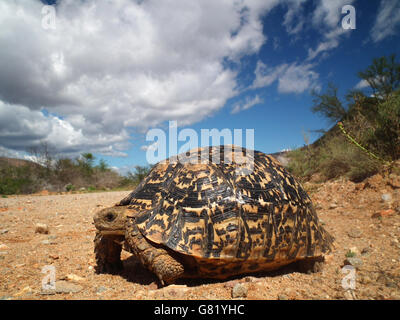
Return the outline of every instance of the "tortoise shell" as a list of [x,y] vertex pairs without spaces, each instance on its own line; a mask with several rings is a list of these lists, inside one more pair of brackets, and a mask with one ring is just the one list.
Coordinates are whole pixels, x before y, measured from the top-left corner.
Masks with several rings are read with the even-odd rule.
[[[154,243],[162,245],[178,253],[192,257],[203,266],[199,272],[206,273],[218,264],[225,268],[246,268],[250,271],[257,269],[273,269],[300,259],[320,256],[331,249],[333,238],[319,225],[316,213],[309,197],[302,187],[290,173],[272,157],[258,151],[251,151],[241,148],[233,153],[232,146],[198,148],[182,155],[188,160],[183,163],[171,158],[157,164],[135,190],[118,204],[133,210],[136,225],[145,238]],[[252,161],[252,171],[242,175],[237,168],[244,167],[242,156]]]

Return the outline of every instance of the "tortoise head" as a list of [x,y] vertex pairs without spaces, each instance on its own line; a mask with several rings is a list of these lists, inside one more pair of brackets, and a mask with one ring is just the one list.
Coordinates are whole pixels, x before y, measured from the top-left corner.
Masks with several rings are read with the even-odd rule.
[[113,207],[105,208],[95,213],[93,218],[95,227],[101,234],[106,235],[125,235],[125,225],[126,217],[129,212],[125,206],[115,206]]

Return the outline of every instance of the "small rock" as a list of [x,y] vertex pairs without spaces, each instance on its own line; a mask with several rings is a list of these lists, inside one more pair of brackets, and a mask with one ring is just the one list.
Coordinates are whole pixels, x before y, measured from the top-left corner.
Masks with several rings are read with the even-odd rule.
[[363,284],[368,284],[372,282],[372,280],[368,275],[364,275],[366,276],[362,276],[360,279],[360,282]]
[[372,217],[375,218],[381,218],[393,215],[396,212],[392,209],[387,209],[389,210],[382,210],[373,214]]
[[97,288],[96,293],[96,294],[100,294],[104,292],[109,290],[107,287],[101,286]]
[[148,285],[148,289],[151,290],[157,290],[158,288],[158,286],[156,282],[152,282],[152,283]]
[[362,249],[361,254],[361,255],[365,255],[369,253],[370,252],[370,248],[368,247],[366,247]]
[[57,236],[55,235],[49,235],[48,238],[49,240],[53,240],[57,239]]
[[56,287],[55,292],[58,293],[76,293],[80,292],[83,288],[82,286],[78,285],[65,281],[60,280],[62,281],[56,281]]
[[349,237],[354,238],[360,238],[363,234],[363,232],[361,230],[357,229],[352,229],[347,233]]
[[169,299],[171,298],[176,299],[182,299],[186,294],[188,290],[187,286],[185,285],[170,285],[162,289],[163,290],[164,298]]
[[281,294],[280,295],[279,294],[277,298],[279,299],[277,300],[288,300],[288,297],[285,295]]
[[38,223],[37,223],[35,227],[35,233],[45,234],[49,234],[49,229],[47,225],[46,224]]
[[21,296],[28,294],[32,294],[32,289],[28,286],[26,287],[25,287],[20,291],[18,293],[14,294],[14,297],[18,297]]
[[338,207],[339,206],[335,203],[331,203],[331,205],[330,203],[328,209],[334,209]]
[[232,292],[232,298],[243,298],[247,297],[247,295],[248,291],[246,286],[240,283],[238,283],[233,287]]
[[10,248],[8,246],[4,244],[0,244],[0,250],[5,250]]
[[14,298],[10,296],[2,296],[1,295],[0,300],[11,300]]
[[62,280],[72,281],[79,282],[85,281],[85,279],[77,275],[73,274],[69,274],[65,276]]
[[349,265],[353,266],[358,269],[363,265],[363,261],[361,259],[354,257],[349,257],[345,259],[344,264],[345,265]]
[[0,234],[4,234],[8,233],[9,230],[7,229],[2,229],[1,231],[0,229]]
[[40,242],[43,244],[48,245],[56,244],[56,242],[51,240],[46,239]]
[[356,299],[354,292],[351,290],[347,290],[344,294],[344,298],[347,300],[352,300]]
[[49,254],[49,258],[53,259],[54,260],[58,260],[59,258],[59,256],[55,254]]
[[381,198],[383,202],[391,202],[392,200],[392,195],[388,193],[384,193],[386,194],[382,194]]
[[225,283],[224,284],[224,288],[233,289],[234,286],[238,283],[240,282],[237,280],[232,280],[230,281],[229,281]]

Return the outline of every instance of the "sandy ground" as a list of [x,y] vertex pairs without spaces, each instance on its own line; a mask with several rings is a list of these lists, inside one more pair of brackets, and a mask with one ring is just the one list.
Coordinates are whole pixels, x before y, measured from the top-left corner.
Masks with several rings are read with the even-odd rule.
[[[400,299],[400,188],[399,177],[386,178],[375,176],[360,184],[344,181],[329,182],[324,184],[305,183],[305,187],[309,192],[317,209],[318,215],[325,227],[336,239],[336,248],[327,260],[321,272],[311,274],[301,273],[291,265],[276,272],[238,277],[224,281],[196,280],[180,280],[177,284],[158,289],[155,276],[142,268],[126,251],[122,254],[125,270],[119,275],[96,274],[93,247],[95,229],[92,223],[93,213],[100,209],[112,205],[130,192],[115,192],[49,195],[13,196],[0,199],[0,299],[234,299]],[[42,286],[52,275],[54,269],[57,291],[43,291]],[[34,233],[37,222],[49,226],[49,234]],[[347,255],[350,259],[346,263],[355,266],[343,268]]]

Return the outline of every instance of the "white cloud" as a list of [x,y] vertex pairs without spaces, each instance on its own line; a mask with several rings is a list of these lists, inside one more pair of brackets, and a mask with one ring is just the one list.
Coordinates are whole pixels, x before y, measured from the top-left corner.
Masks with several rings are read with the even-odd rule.
[[318,73],[312,70],[313,65],[309,64],[300,64],[294,63],[287,67],[285,71],[279,78],[278,91],[282,93],[301,93],[312,88],[318,87],[317,81],[319,77]]
[[141,148],[140,149],[144,151],[149,151],[147,150],[153,151],[157,149],[159,144],[158,141],[155,141],[155,142],[149,145],[145,145],[141,146]]
[[276,81],[278,81],[278,91],[281,93],[302,93],[312,88],[316,88],[319,86],[318,82],[319,74],[311,69],[315,66],[312,64],[300,64],[296,63],[286,64],[282,64],[272,68],[267,66],[260,61],[258,61],[255,73],[256,77],[251,88],[257,88],[269,86]]
[[[25,1],[23,6],[15,1],[0,1],[0,98],[3,110],[10,116],[10,109],[19,111],[21,117],[12,119],[13,126],[8,122],[3,123],[1,141],[2,146],[21,149],[44,139],[64,153],[85,151],[124,156],[123,150],[127,148],[132,129],[144,130],[168,120],[176,120],[183,126],[199,121],[220,109],[228,99],[237,94],[236,72],[224,67],[224,60],[238,61],[245,55],[257,53],[266,40],[259,17],[278,4],[278,0],[218,1],[211,0],[193,1],[182,0],[148,1],[84,1],[62,0],[57,5],[56,30],[46,30],[42,28],[41,1]],[[44,107],[52,116],[44,116],[40,111]]]
[[341,36],[350,34],[351,29],[347,30],[343,29],[341,23],[342,13],[342,7],[346,5],[350,5],[356,0],[319,0],[312,17],[312,23],[315,29],[322,35],[322,39],[316,47],[315,49],[310,48],[308,51],[308,55],[307,60],[310,61],[316,58],[319,54],[333,49],[339,46]]
[[258,88],[270,86],[273,82],[275,82],[288,66],[287,64],[283,64],[276,67],[275,68],[269,67],[259,60],[256,67],[255,72],[255,79],[252,85],[252,88]]
[[126,147],[125,142],[128,138],[128,134],[122,130],[121,135],[108,135],[100,132],[83,134],[82,129],[76,129],[67,121],[52,115],[44,115],[40,110],[31,110],[24,106],[6,104],[0,101],[0,144],[8,149],[14,150],[27,151],[28,147],[34,146],[38,146],[44,141],[49,141],[52,147],[72,155],[86,150],[90,150],[107,155],[122,156],[127,155],[120,151]]
[[369,85],[367,81],[363,79],[364,80],[360,80],[354,88],[357,89],[361,90],[362,89],[369,87]]
[[398,30],[398,26],[400,25],[400,2],[397,0],[382,0],[379,7],[375,22],[371,30],[371,34],[372,40],[376,43],[388,37],[396,34]]
[[303,7],[302,7],[307,0],[289,0],[287,4],[288,8],[288,10],[285,15],[284,18],[283,24],[285,27],[287,32],[292,35],[298,33],[302,30],[304,25],[306,21],[304,17],[303,16]]
[[247,110],[254,106],[255,105],[262,103],[264,101],[257,95],[253,98],[247,97],[244,102],[242,102],[235,104],[231,112],[231,114],[235,114],[241,111]]

